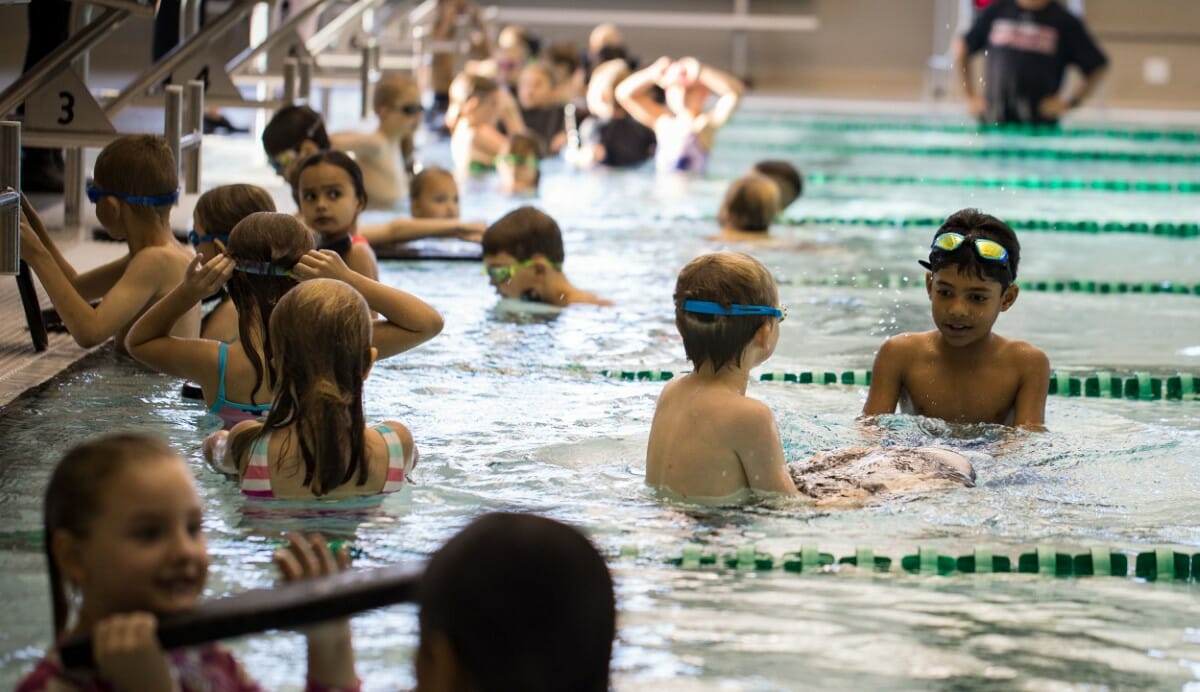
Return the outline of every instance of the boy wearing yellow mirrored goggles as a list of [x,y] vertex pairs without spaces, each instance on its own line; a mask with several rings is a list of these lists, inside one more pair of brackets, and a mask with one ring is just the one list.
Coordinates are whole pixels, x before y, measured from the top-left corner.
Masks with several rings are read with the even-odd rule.
[[1020,291],[1014,283],[1021,250],[1014,231],[1003,221],[970,208],[951,215],[935,234],[928,260],[919,263],[926,268],[926,285],[936,329],[925,332],[894,335],[881,346],[873,366],[870,390],[862,415],[871,416],[893,413],[899,404],[901,412],[943,419],[952,423],[991,423],[1043,430],[1050,367],[1045,353],[1030,344],[1002,337],[991,330],[1000,313],[1012,307]]

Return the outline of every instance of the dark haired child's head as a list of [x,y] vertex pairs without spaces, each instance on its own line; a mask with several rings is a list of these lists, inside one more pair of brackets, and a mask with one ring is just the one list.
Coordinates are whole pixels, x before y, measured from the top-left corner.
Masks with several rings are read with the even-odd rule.
[[416,218],[459,219],[459,194],[457,184],[452,174],[444,169],[436,167],[425,167],[410,180],[410,203],[412,216]]
[[738,231],[767,232],[772,221],[779,211],[779,189],[771,179],[762,175],[752,174],[733,181],[727,191],[718,215],[718,221],[723,228]]
[[55,634],[63,634],[71,615],[68,588],[82,597],[74,632],[90,632],[96,621],[117,613],[145,611],[160,615],[186,611],[195,606],[202,592],[207,574],[208,560],[201,522],[201,505],[193,485],[191,473],[176,452],[158,438],[129,434],[115,434],[87,441],[69,450],[53,470],[44,499],[44,544],[49,567]]
[[90,195],[96,196],[97,215],[104,227],[117,238],[124,239],[122,213],[144,222],[166,226],[179,189],[177,162],[165,139],[160,136],[139,134],[119,137],[104,147],[96,159]]
[[[347,283],[331,279],[313,279],[299,284],[280,299],[270,318],[276,397],[264,425],[264,430],[296,424],[304,471],[304,482],[318,497],[353,479],[361,486],[367,479],[367,467],[361,434],[352,434],[365,428],[362,405],[363,383],[375,357],[370,311],[363,297]],[[240,451],[235,449],[233,458],[241,458]]]
[[[274,388],[276,383],[270,367],[271,353],[271,333],[269,327],[272,311],[285,294],[297,285],[289,272],[305,254],[314,249],[314,236],[308,228],[290,214],[261,212],[249,215],[236,225],[231,232],[226,252],[238,264],[226,287],[237,310],[239,339],[246,345],[245,351],[256,374],[255,396],[265,380]],[[260,347],[267,360],[265,365],[259,357]],[[249,403],[267,403],[257,399]]]
[[540,139],[536,135],[523,133],[512,135],[509,139],[509,145],[506,152],[497,157],[496,166],[502,190],[507,194],[530,192],[536,192],[540,178],[539,163],[543,155],[544,148]]
[[[991,280],[1000,284],[1001,291],[1005,291],[1016,278],[1020,257],[1020,247],[1016,234],[1006,223],[995,217],[968,207],[952,214],[934,234],[935,243],[931,249],[928,262],[920,263],[935,274],[947,266],[956,266],[977,278]],[[974,242],[978,239],[989,240],[999,244],[1008,255],[1003,261],[985,258]],[[946,233],[955,233],[964,237],[963,242],[951,251],[938,248],[936,241]]]
[[311,155],[298,164],[294,174],[293,195],[307,224],[326,241],[352,233],[356,227],[357,217],[366,207],[368,200],[361,168],[347,153],[335,150],[328,150]]
[[415,81],[409,76],[396,73],[389,73],[379,80],[375,86],[373,97],[373,109],[380,121],[379,129],[390,137],[401,138],[411,137],[420,125],[424,109],[420,99],[420,92]]
[[682,338],[687,357],[697,371],[707,364],[716,372],[728,364],[740,367],[745,350],[762,328],[777,318],[763,315],[723,315],[707,314],[685,310],[686,301],[701,301],[715,303],[727,309],[732,305],[755,306],[778,306],[778,293],[774,279],[769,270],[758,260],[746,254],[722,252],[700,256],[688,263],[679,273],[674,294],[676,326]]
[[580,63],[580,53],[574,44],[569,42],[558,42],[552,44],[543,51],[542,57],[550,71],[554,85],[558,85],[572,78]]
[[786,161],[778,160],[764,160],[755,163],[752,172],[768,177],[779,187],[780,207],[781,212],[803,194],[803,180],[798,170],[791,164]]
[[562,235],[558,225],[552,217],[533,207],[524,206],[509,213],[491,225],[485,232],[482,239],[483,260],[491,282],[499,294],[507,298],[521,298],[537,300],[538,287],[548,272],[560,272],[564,258]]
[[217,253],[214,240],[228,246],[229,236],[234,226],[250,214],[258,212],[275,212],[276,208],[272,198],[262,187],[246,184],[232,184],[217,187],[207,191],[198,198],[193,213],[193,234],[189,237],[198,254],[206,261]]
[[1020,291],[1013,283],[1016,277],[1020,249],[1015,233],[1003,221],[974,209],[964,209],[950,216],[935,234],[928,262],[921,262],[929,271],[926,275],[926,286],[935,325],[946,343],[954,347],[966,347],[979,343],[989,335],[998,316],[1013,305]]
[[416,664],[418,689],[433,692],[453,690],[551,692],[556,691],[599,692],[609,689],[609,670],[615,627],[615,602],[612,580],[604,561],[590,541],[577,530],[552,520],[530,515],[492,513],[477,519],[456,535],[431,557],[418,589],[420,640]]
[[262,142],[270,163],[279,175],[290,181],[289,164],[296,160],[330,148],[331,144],[322,116],[307,106],[288,105],[278,110],[268,123],[262,134]]
[[527,110],[545,108],[553,105],[554,89],[554,78],[547,66],[539,62],[534,62],[526,65],[521,69],[518,79],[517,97],[520,107]]

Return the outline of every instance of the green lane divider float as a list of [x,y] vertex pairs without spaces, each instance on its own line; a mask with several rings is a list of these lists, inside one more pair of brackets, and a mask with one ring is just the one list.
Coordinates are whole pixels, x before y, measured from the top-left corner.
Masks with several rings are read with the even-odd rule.
[[931,132],[976,135],[1013,135],[1052,138],[1084,138],[1097,137],[1138,141],[1200,142],[1200,131],[1175,129],[1162,130],[1109,127],[1076,127],[1066,128],[1050,125],[1011,124],[981,125],[974,123],[952,123],[889,121],[803,121],[748,117],[744,115],[736,118],[730,124],[734,126],[759,125],[783,126],[793,129],[806,129],[825,132],[854,132],[877,131],[904,132]]
[[[1127,233],[1179,238],[1200,238],[1200,222],[1160,222],[1152,223],[1137,221],[1130,222],[1083,220],[1057,220],[1033,218],[1010,218],[1005,221],[1015,229],[1023,231],[1035,231],[1096,234],[1105,233]],[[785,216],[777,220],[779,224],[795,226],[863,226],[870,227],[939,228],[946,220],[941,217],[885,217],[809,216],[797,217]]]
[[[680,557],[669,559],[670,563],[685,569],[720,567],[745,571],[770,571],[777,568],[794,573],[836,573],[846,564],[873,572],[901,572],[918,575],[988,574],[1021,573],[1057,577],[1087,577],[1098,576],[1131,577],[1149,581],[1200,582],[1200,553],[1191,554],[1168,547],[1157,547],[1151,550],[1132,554],[1103,547],[1094,547],[1083,553],[1062,552],[1049,545],[1039,545],[1014,557],[995,554],[991,547],[983,545],[975,547],[972,553],[958,556],[942,554],[934,547],[921,546],[915,554],[905,555],[897,559],[879,555],[871,548],[858,547],[853,555],[837,558],[833,553],[823,552],[815,545],[805,545],[799,550],[777,556],[762,551],[753,543],[743,544],[733,553],[719,554],[706,550],[698,544],[690,543],[683,546]],[[620,558],[636,559],[639,553],[635,546],[626,545],[620,548]]]
[[[1017,280],[1016,285],[1023,291],[1063,293],[1083,293],[1101,295],[1140,294],[1200,295],[1200,283],[1192,284],[1179,281],[1153,281],[1137,282],[1082,280]],[[876,274],[862,274],[848,277],[833,276],[820,279],[796,279],[786,283],[796,286],[862,288],[881,289],[924,288],[924,278],[897,274],[880,275]]]
[[765,149],[770,151],[804,153],[810,152],[843,155],[885,155],[951,157],[962,157],[980,159],[1006,159],[1107,162],[1130,164],[1171,165],[1192,165],[1200,163],[1200,152],[1158,151],[1154,152],[1083,149],[1055,149],[1020,147],[930,145],[926,146],[914,146],[883,144],[850,145],[813,142],[791,142],[787,143],[738,141],[733,144],[740,149]]
[[[1056,371],[1051,375],[1048,385],[1048,394],[1070,397],[1101,398],[1118,398],[1148,401],[1162,400],[1177,401],[1200,401],[1200,376],[1184,373],[1164,377],[1142,372],[1124,376],[1102,371],[1082,377]],[[841,372],[817,371],[761,373],[758,381],[816,385],[870,386],[871,372],[867,369]],[[678,373],[662,370],[602,370],[600,374],[611,379],[626,381],[668,381]]]
[[839,174],[816,172],[805,174],[805,185],[926,185],[950,187],[966,187],[1055,190],[1089,190],[1116,193],[1200,193],[1200,180],[1171,181],[1163,180],[1061,177],[1053,177],[1021,175],[953,176],[920,175]]

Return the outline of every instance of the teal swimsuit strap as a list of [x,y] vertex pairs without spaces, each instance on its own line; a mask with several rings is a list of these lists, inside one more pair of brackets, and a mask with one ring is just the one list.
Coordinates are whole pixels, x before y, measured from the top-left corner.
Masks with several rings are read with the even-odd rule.
[[221,342],[219,345],[219,356],[218,360],[219,378],[219,382],[217,394],[213,405],[209,411],[216,412],[226,403],[225,396],[225,379],[227,360],[228,343]]

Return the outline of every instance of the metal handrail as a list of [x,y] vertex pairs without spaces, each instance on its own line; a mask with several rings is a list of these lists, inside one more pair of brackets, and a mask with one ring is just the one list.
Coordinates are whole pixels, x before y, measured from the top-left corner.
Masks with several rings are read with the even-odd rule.
[[508,7],[489,8],[489,13],[504,22],[539,25],[570,26],[592,26],[603,23],[614,23],[618,25],[631,27],[729,31],[812,31],[819,28],[820,22],[816,17],[805,15],[770,14],[754,15],[735,13],[710,13],[632,10],[626,11]]

